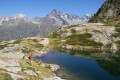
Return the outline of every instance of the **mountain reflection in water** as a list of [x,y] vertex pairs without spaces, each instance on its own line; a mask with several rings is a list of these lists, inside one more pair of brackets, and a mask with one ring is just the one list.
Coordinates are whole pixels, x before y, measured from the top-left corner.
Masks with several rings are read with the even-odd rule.
[[69,80],[120,80],[120,55],[119,51],[115,53],[110,52],[94,51],[84,51],[68,50],[62,50],[64,49],[57,51],[53,52],[49,51],[48,53],[42,56],[38,56],[34,58],[38,60],[43,60],[43,62],[55,64],[57,64],[62,68],[57,72],[56,73],[57,75],[63,78],[67,78]]

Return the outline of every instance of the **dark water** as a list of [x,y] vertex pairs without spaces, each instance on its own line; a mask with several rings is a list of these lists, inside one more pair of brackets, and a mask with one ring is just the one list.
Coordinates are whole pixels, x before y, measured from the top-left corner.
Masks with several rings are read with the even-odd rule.
[[[115,53],[113,54],[115,55],[111,55],[114,53],[101,53],[102,52],[98,53],[99,52],[95,53],[91,52],[92,53],[82,52],[77,52],[71,51],[73,52],[68,51],[67,53],[65,52],[58,51],[53,53],[49,51],[46,55],[40,56],[35,57],[35,59],[39,60],[43,60],[41,61],[48,63],[57,64],[62,68],[56,73],[61,77],[66,78],[70,80],[120,80],[120,62],[119,57],[120,59],[119,53]],[[73,55],[70,55],[71,54]],[[93,55],[90,55],[91,54]]]

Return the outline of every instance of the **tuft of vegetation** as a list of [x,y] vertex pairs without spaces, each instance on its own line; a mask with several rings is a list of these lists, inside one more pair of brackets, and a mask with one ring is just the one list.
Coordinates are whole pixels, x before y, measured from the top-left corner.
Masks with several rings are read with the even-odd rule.
[[67,28],[78,27],[79,25],[80,24],[76,25],[71,25],[64,28]]
[[92,32],[98,33],[102,34],[103,33],[99,30],[93,30]]
[[104,45],[100,42],[94,42],[96,41],[89,39],[93,36],[89,33],[83,33],[85,34],[72,35],[67,37],[66,44],[74,45],[87,46],[93,46],[94,47],[100,46]]
[[23,80],[25,79],[19,78],[16,80]]
[[30,49],[24,48],[26,49],[22,49],[23,54],[24,53],[29,53],[33,51]]
[[[27,76],[26,77],[30,78],[30,80],[42,80],[46,77],[54,77],[55,76],[53,72],[49,69],[45,67],[41,66],[40,62],[38,63],[37,61],[33,60],[32,59],[32,64],[31,66],[28,62],[20,60],[19,62],[21,67],[22,67],[22,71],[21,71],[17,73],[23,76]],[[24,70],[25,68],[33,71],[38,75],[36,76],[31,76],[24,72]]]
[[117,45],[117,47],[120,51],[120,40],[119,40],[115,42]]
[[78,32],[74,29],[71,29],[71,33],[74,34]]
[[119,33],[118,33],[111,34],[111,37],[116,37],[114,38],[120,37],[120,34]]
[[56,38],[60,35],[56,32],[53,32],[50,36],[50,38]]
[[28,39],[26,40],[31,41],[36,43],[40,42],[36,39]]
[[26,68],[35,72],[35,69],[32,67],[26,67]]
[[108,43],[104,46],[108,49],[110,49],[112,47],[112,43]]
[[33,39],[33,42],[38,42],[38,40],[37,39]]
[[120,27],[120,22],[116,24],[115,27]]
[[120,33],[120,28],[115,28],[115,31],[119,33]]
[[40,49],[44,47],[43,44],[37,44],[36,43],[35,48],[40,48]]
[[0,50],[3,49],[9,45],[7,44],[3,44],[5,45],[0,45]]
[[18,44],[22,42],[24,40],[17,40],[12,43],[14,44]]
[[120,28],[115,28],[115,32],[117,33],[112,34],[111,37],[116,37],[114,38],[120,37]]
[[51,66],[49,65],[44,67],[47,67],[45,68],[51,69]]
[[7,73],[0,72],[0,80],[13,80],[11,76]]
[[72,38],[70,39],[77,38],[83,38],[81,39],[86,38],[91,38],[92,36],[93,35],[89,33],[86,33],[82,34],[74,34],[67,37],[68,38]]

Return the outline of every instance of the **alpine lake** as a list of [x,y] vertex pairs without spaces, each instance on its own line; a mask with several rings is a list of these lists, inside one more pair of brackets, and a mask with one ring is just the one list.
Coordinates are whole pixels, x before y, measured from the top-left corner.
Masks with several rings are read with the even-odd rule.
[[62,50],[50,51],[49,51],[45,54],[41,56],[36,56],[35,59],[37,60],[41,60],[46,63],[52,64],[56,64],[60,66],[61,67],[60,70],[59,70],[55,72],[57,76],[58,76],[65,79],[70,80],[120,80],[120,51],[82,51],[70,50],[60,49]]

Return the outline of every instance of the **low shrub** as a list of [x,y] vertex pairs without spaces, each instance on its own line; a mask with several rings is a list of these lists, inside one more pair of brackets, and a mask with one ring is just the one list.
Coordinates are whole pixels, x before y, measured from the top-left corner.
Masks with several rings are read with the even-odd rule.
[[17,40],[12,43],[14,44],[18,44],[22,42],[22,40]]
[[0,45],[0,49],[5,49],[3,48],[7,47],[8,44],[3,44],[5,45]]
[[0,80],[13,80],[11,76],[7,73],[0,72]]

